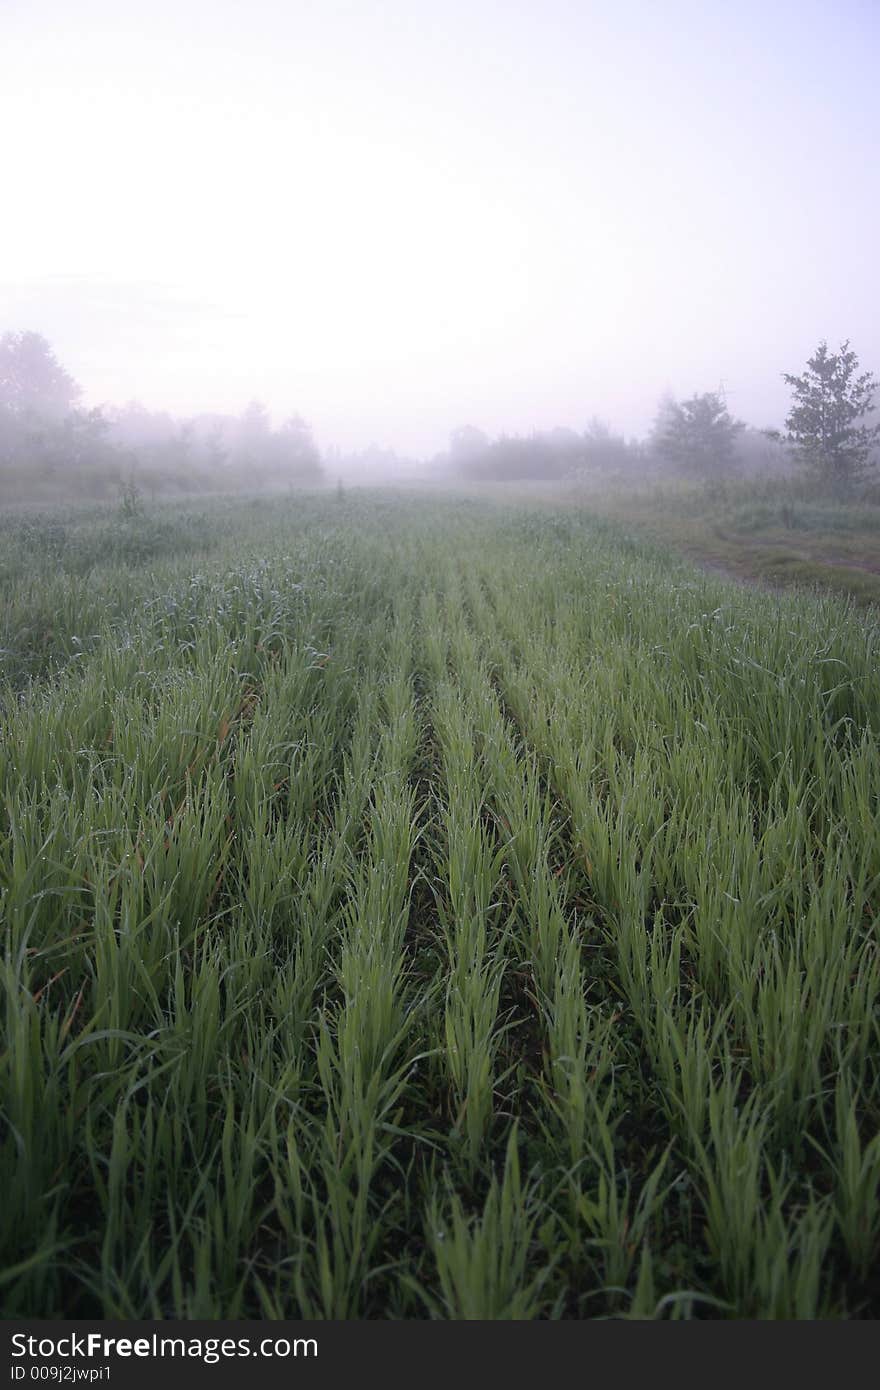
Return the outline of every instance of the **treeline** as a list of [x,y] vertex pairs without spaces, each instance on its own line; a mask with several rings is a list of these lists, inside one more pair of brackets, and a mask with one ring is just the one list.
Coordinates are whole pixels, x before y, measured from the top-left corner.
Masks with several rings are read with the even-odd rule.
[[784,430],[756,429],[733,417],[721,392],[703,392],[682,400],[663,398],[647,438],[629,440],[595,417],[583,432],[564,427],[521,435],[491,437],[471,424],[453,431],[448,450],[424,465],[375,445],[356,453],[328,452],[325,467],[306,421],[294,414],[275,428],[264,405],[255,400],[239,415],[205,414],[182,420],[136,403],[85,410],[81,405],[82,390],[56,358],[48,342],[37,332],[18,332],[0,337],[0,501],[113,494],[276,489],[319,484],[326,476],[384,483],[431,476],[473,481],[633,484],[673,475],[716,482],[735,477],[777,477],[800,471],[819,492],[851,497],[876,477],[880,425],[874,419],[874,377],[860,372],[856,355],[845,342],[835,354],[822,341],[800,375],[782,374],[793,395]]
[[637,468],[644,462],[644,448],[638,440],[628,441],[612,432],[602,421],[594,420],[583,434],[564,427],[522,435],[503,434],[493,439],[476,427],[465,426],[453,432],[447,456],[436,461],[460,476],[482,481],[564,480],[591,468],[609,477]]
[[846,341],[835,354],[822,340],[801,374],[782,374],[793,395],[784,431],[770,428],[759,430],[732,416],[721,392],[702,392],[680,401],[670,396],[661,400],[652,430],[645,440],[626,439],[595,418],[582,434],[563,427],[522,436],[503,435],[492,439],[471,424],[452,433],[449,450],[436,461],[454,475],[480,481],[571,481],[631,482],[671,475],[718,482],[737,477],[770,477],[799,472],[819,491],[839,497],[852,496],[875,479],[880,458],[880,427],[874,410],[875,379],[871,373],[860,373],[857,356]]
[[720,398],[710,395],[683,404],[668,398],[662,402],[655,427],[647,439],[626,438],[595,417],[583,432],[563,427],[521,435],[504,434],[493,439],[475,427],[465,426],[451,434],[449,452],[436,461],[456,475],[479,481],[634,481],[672,472],[695,477],[782,472],[792,463],[779,438],[732,420]]
[[44,336],[31,332],[6,333],[0,340],[0,496],[5,501],[72,495],[111,496],[121,490],[151,493],[276,489],[322,482],[322,459],[306,422],[295,414],[275,428],[264,405],[255,400],[239,415],[205,414],[181,420],[166,412],[150,411],[137,402],[89,409],[81,408],[82,388],[62,366]]

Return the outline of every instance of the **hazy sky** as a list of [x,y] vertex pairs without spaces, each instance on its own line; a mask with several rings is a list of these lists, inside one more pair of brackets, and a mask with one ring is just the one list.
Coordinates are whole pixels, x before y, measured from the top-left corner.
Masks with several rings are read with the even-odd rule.
[[0,327],[41,330],[94,402],[130,399],[181,412],[240,409],[253,396],[308,417],[322,444],[382,444],[430,453],[465,421],[494,432],[565,424],[581,429],[596,412],[629,434],[647,429],[662,391],[683,395],[727,384],[731,409],[757,425],[782,422],[788,396],[779,373],[799,368],[820,337],[850,338],[864,365],[880,374],[880,160],[880,2],[873,0],[293,0],[0,0],[0,113],[4,176],[0,222]]

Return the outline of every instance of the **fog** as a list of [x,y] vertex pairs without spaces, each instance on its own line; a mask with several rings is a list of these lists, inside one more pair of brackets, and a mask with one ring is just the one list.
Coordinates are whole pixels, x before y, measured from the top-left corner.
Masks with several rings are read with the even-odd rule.
[[594,416],[617,440],[646,440],[662,399],[718,392],[733,414],[757,429],[781,425],[789,399],[781,373],[799,370],[819,339],[851,340],[866,368],[880,368],[876,246],[879,12],[874,1],[759,3],[469,0],[308,3],[304,0],[160,0],[135,8],[104,0],[5,0],[0,11],[0,119],[4,131],[5,197],[0,229],[0,331],[41,333],[83,391],[78,408],[104,407],[122,447],[131,447],[131,402],[189,425],[192,447],[241,453],[234,427],[255,400],[265,407],[273,434],[299,418],[333,478],[421,477],[465,425],[494,438],[569,430],[582,438]]

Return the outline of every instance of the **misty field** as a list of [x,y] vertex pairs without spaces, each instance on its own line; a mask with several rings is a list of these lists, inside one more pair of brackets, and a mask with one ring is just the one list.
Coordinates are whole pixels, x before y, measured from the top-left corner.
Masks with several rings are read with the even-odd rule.
[[860,1317],[880,1314],[880,951],[880,648],[875,617],[832,597],[780,596],[725,584],[575,508],[342,492],[298,498],[7,517],[0,522],[2,737],[0,748],[0,909],[4,920],[2,1098],[2,1289],[6,1316],[351,1318]]
[[620,522],[654,544],[671,547],[701,563],[737,578],[778,588],[793,586],[821,589],[866,606],[880,606],[880,492],[867,490],[860,498],[834,500],[818,494],[808,481],[789,479],[739,479],[712,484],[666,480],[653,486],[600,488],[581,500],[599,513]]

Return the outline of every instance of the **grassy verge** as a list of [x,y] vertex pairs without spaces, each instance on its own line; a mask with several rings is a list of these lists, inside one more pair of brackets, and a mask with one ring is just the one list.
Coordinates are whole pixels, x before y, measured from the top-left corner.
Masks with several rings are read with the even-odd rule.
[[695,561],[740,579],[770,585],[820,589],[846,596],[863,605],[880,603],[880,507],[874,502],[848,505],[813,499],[796,485],[729,484],[723,487],[672,484],[628,493],[586,495],[583,504],[659,545],[669,545]]

